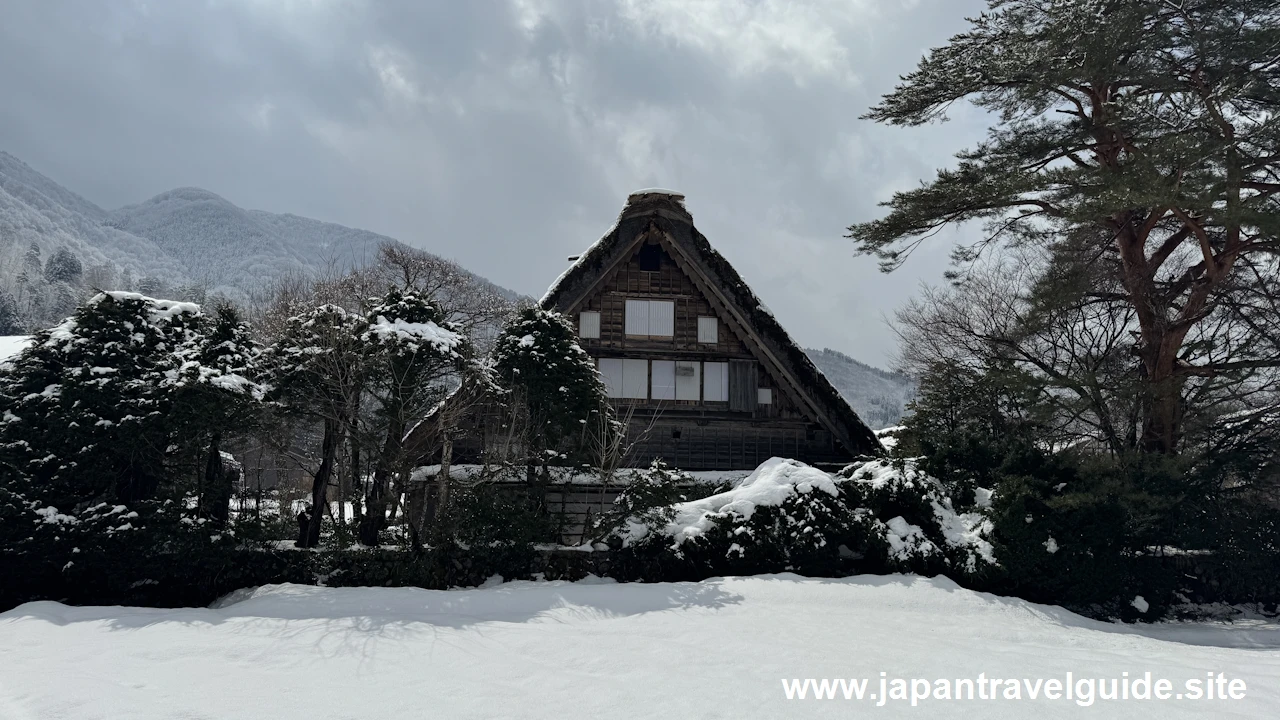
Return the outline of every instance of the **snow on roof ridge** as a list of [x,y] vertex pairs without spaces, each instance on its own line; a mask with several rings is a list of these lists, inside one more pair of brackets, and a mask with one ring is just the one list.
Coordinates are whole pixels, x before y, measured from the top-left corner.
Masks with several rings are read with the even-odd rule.
[[605,244],[612,239],[618,228],[634,201],[646,196],[665,196],[675,200],[683,210],[685,195],[678,191],[659,188],[646,188],[629,193],[625,204],[618,218],[605,233],[574,258],[570,264],[551,284],[539,300],[540,305],[545,303],[559,288],[562,282],[577,268],[586,264],[593,259],[597,251]]
[[633,191],[628,194],[628,198],[645,195],[665,195],[677,197],[682,199],[686,196],[683,192],[661,188],[646,188]]

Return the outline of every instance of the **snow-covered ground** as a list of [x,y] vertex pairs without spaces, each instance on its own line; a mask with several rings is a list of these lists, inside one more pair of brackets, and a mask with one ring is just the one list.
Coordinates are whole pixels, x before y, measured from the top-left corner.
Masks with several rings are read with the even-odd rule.
[[0,364],[19,354],[31,341],[30,336],[0,336]]
[[[712,580],[688,584],[510,583],[462,591],[276,586],[243,592],[211,609],[73,608],[50,602],[32,603],[0,615],[0,719],[36,718],[260,718],[272,720],[339,718],[499,718],[1062,717],[1262,718],[1280,716],[1280,626],[1272,624],[1123,626],[1088,620],[1059,609],[963,590],[947,580],[897,576],[819,580],[786,575]],[[1120,678],[1170,680],[1175,693],[1212,672],[1245,682],[1244,699],[1101,700],[1084,707],[1062,695],[1064,678]],[[1040,679],[1037,701],[1004,699],[985,700],[891,699],[879,708],[881,672],[920,692],[913,679]],[[815,699],[786,699],[783,679],[868,679],[863,700]],[[1056,678],[1059,700],[1045,699]]]

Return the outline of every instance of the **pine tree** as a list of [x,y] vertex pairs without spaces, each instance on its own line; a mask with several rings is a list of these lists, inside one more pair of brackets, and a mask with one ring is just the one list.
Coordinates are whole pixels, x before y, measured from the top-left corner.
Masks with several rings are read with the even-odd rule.
[[83,265],[77,256],[66,248],[60,248],[47,262],[44,267],[44,277],[51,283],[60,283],[77,284],[83,273]]
[[97,295],[59,326],[41,332],[0,377],[0,460],[25,470],[47,503],[61,508],[96,500],[128,503],[154,497],[166,476],[167,451],[184,429],[169,422],[172,398],[168,380],[177,365],[174,349],[190,342],[201,320],[196,305],[157,300],[133,294],[112,292]]
[[167,294],[168,285],[163,279],[152,276],[145,276],[137,282],[137,290],[141,293],[150,296],[158,296]]
[[361,337],[369,325],[363,317],[336,305],[326,304],[288,318],[280,337],[264,352],[263,365],[265,376],[272,389],[268,397],[277,402],[285,412],[319,424],[323,427],[319,461],[313,479],[310,515],[305,534],[300,538],[302,547],[314,547],[319,543],[322,520],[327,504],[327,489],[334,472],[338,449],[364,382],[364,357]]
[[43,262],[41,256],[41,250],[38,244],[33,241],[29,246],[23,260],[23,269],[30,280],[42,274]]
[[46,312],[54,318],[65,318],[74,313],[80,299],[76,290],[69,284],[65,282],[57,282],[49,286],[48,299]]
[[918,395],[909,405],[898,449],[906,456],[924,456],[920,463],[927,472],[944,480],[994,487],[994,474],[1006,456],[1042,443],[1047,435],[1036,421],[1033,409],[1039,394],[1036,389],[1024,387],[1017,371],[1007,367],[970,368],[955,362],[939,362],[925,369],[920,378]]
[[449,381],[458,379],[472,353],[465,336],[443,320],[441,314],[418,291],[393,289],[384,296],[373,301],[366,317],[366,329],[361,336],[365,358],[365,390],[373,400],[381,434],[381,447],[365,497],[365,512],[358,532],[361,544],[376,546],[387,519],[386,513],[391,477],[398,472],[407,472],[411,458],[405,456],[404,439],[410,423],[422,417],[445,396]]
[[849,227],[860,252],[878,256],[885,271],[898,267],[915,247],[946,225],[980,219],[988,222],[985,242],[957,253],[963,261],[999,240],[1046,248],[1072,240],[1089,244],[1094,252],[1080,255],[1112,277],[1120,292],[1096,292],[1096,301],[1122,303],[1136,316],[1134,355],[1145,386],[1141,444],[1147,452],[1177,453],[1184,429],[1185,395],[1192,380],[1280,365],[1280,341],[1263,327],[1276,325],[1276,256],[1280,249],[1280,73],[1274,50],[1280,42],[1280,6],[1273,0],[989,0],[990,10],[971,21],[972,28],[934,51],[866,116],[880,122],[911,127],[942,118],[951,104],[966,99],[995,115],[987,140],[957,155],[959,162],[919,188],[894,194],[885,218]]
[[18,305],[13,295],[7,289],[0,289],[0,336],[23,334],[18,310]]
[[555,312],[535,307],[525,309],[506,326],[496,341],[493,355],[494,369],[500,381],[509,391],[509,401],[517,421],[526,428],[525,447],[530,466],[546,466],[549,460],[583,461],[591,437],[605,424],[611,426],[611,418],[605,416],[608,405],[603,384],[591,358],[579,344],[573,328],[563,316]]
[[213,315],[204,324],[203,332],[193,336],[176,351],[180,365],[170,374],[169,383],[175,390],[173,422],[187,430],[180,444],[201,460],[200,512],[218,528],[224,527],[228,519],[233,476],[226,466],[222,446],[227,437],[242,434],[252,428],[257,419],[264,388],[256,382],[259,349],[251,339],[249,329],[234,306],[224,303],[214,308]]

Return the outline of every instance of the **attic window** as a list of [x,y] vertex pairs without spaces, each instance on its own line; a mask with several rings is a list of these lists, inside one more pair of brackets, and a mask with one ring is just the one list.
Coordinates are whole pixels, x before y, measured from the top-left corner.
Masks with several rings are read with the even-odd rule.
[[584,311],[580,313],[579,324],[579,337],[586,339],[598,339],[600,336],[600,313],[597,311]]
[[718,319],[715,317],[698,316],[697,335],[697,339],[698,343],[707,344],[714,344],[718,343]]
[[655,272],[660,271],[661,267],[662,250],[658,244],[644,244],[640,249],[638,256],[639,267],[641,271],[650,272]]

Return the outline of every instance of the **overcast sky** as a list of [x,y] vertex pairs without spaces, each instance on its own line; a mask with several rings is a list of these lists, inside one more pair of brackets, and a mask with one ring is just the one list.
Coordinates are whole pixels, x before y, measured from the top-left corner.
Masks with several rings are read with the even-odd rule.
[[885,128],[857,118],[931,47],[941,44],[985,4],[977,0],[457,0],[19,0],[0,9],[0,148],[107,209],[132,204],[174,187],[198,185],[246,208],[292,213],[379,232],[448,257],[502,285],[537,298],[577,254],[610,227],[630,190],[654,186],[681,190],[698,227],[735,266],[801,344],[834,348],[876,365],[889,364],[896,344],[885,319],[925,282],[938,282],[947,263],[948,237],[929,246],[893,275],[880,275],[873,258],[855,257],[844,227],[877,216],[876,203],[930,175],[983,132],[983,117],[971,108],[957,108],[950,123],[919,129]]

